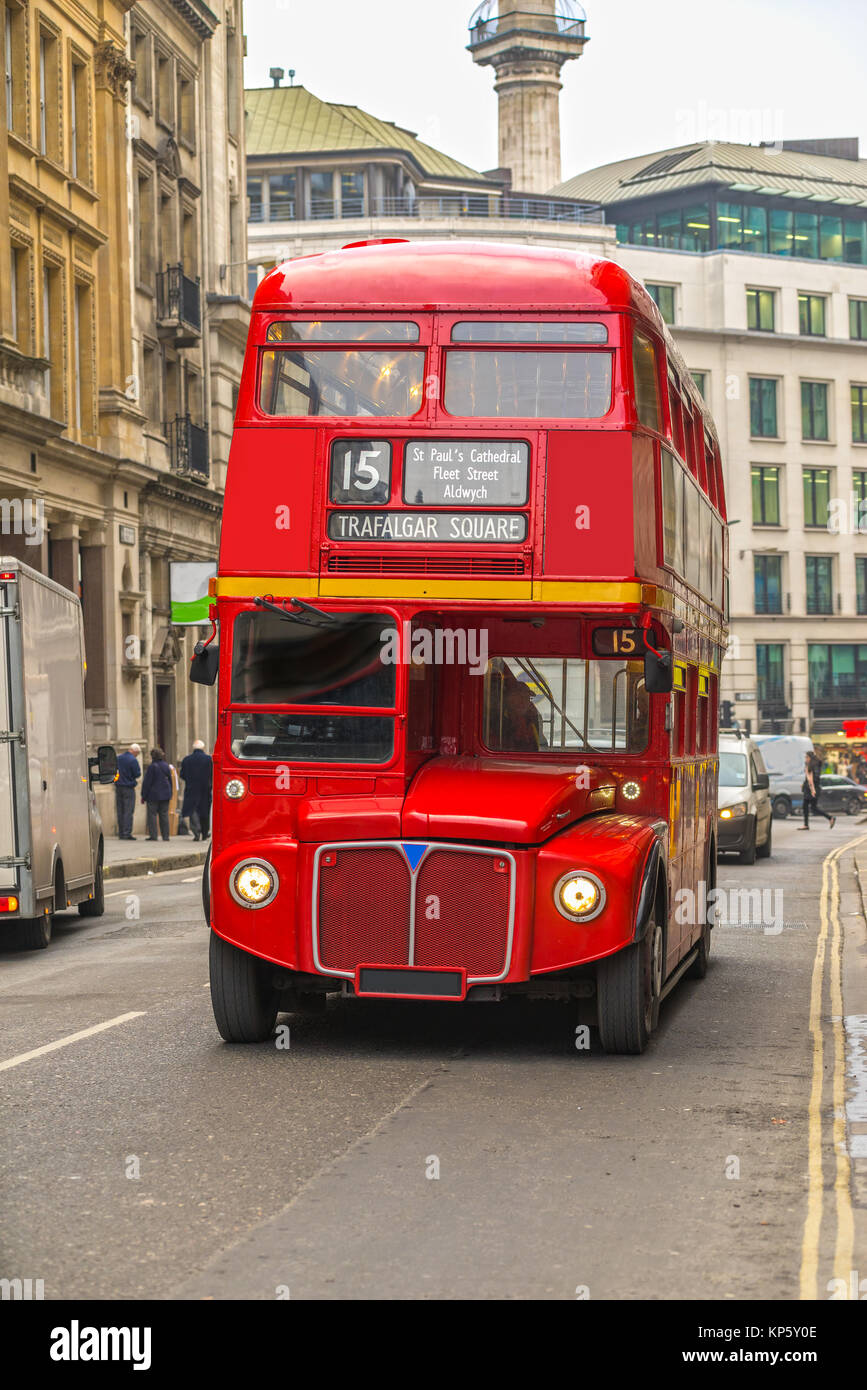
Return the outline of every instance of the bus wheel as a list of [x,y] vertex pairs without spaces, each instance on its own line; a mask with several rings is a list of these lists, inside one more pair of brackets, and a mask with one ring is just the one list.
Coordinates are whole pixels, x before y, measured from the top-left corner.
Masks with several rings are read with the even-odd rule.
[[620,1054],[639,1054],[643,1051],[657,1022],[664,967],[664,933],[661,925],[652,919],[643,940],[601,961],[597,968],[597,1002],[600,1039],[606,1052]]
[[273,1032],[278,1010],[276,990],[268,983],[268,968],[264,962],[225,941],[212,931],[210,941],[210,981],[212,1008],[219,1032],[225,1041],[235,1043],[252,1043],[266,1041]]

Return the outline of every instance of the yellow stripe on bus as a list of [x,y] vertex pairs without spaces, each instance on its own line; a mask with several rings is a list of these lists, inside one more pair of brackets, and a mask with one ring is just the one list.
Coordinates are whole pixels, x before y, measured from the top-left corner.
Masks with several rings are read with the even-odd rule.
[[309,577],[236,577],[226,576],[217,578],[216,587],[218,597],[242,598],[263,595],[310,597],[391,598],[509,599],[602,605],[639,604],[642,600],[642,586],[637,583],[606,583],[487,579],[481,580],[363,577],[333,576]]

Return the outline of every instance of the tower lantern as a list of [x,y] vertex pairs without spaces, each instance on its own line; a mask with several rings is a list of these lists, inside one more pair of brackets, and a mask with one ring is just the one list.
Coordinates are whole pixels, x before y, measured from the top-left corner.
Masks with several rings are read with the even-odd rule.
[[560,131],[559,116],[560,71],[565,62],[580,57],[588,38],[585,34],[586,15],[576,0],[484,0],[471,17],[469,50],[475,63],[495,67],[495,87],[499,100],[499,166],[511,170],[513,188],[522,192],[545,192],[561,181]]

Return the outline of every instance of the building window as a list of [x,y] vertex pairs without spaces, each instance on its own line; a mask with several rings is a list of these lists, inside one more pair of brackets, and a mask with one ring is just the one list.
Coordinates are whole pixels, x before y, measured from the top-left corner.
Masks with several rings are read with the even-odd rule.
[[867,615],[867,556],[856,556],[856,610],[858,615]]
[[778,555],[768,555],[756,554],[754,558],[754,594],[756,614],[782,614],[782,557]]
[[858,503],[867,503],[867,470],[861,470],[855,469],[852,474],[852,488]]
[[707,402],[707,381],[708,373],[703,371],[692,371],[690,374],[702,398]]
[[863,692],[867,685],[867,644],[850,644],[810,643],[808,647],[810,702],[813,707],[832,704],[839,709],[863,710]]
[[177,228],[175,206],[175,199],[172,193],[166,189],[161,189],[159,201],[159,221],[158,225],[159,245],[159,267],[161,271],[170,265],[177,264],[178,258]]
[[867,222],[859,219],[858,221],[848,220],[844,222],[844,258],[847,263],[867,264]]
[[749,381],[750,411],[750,432],[753,437],[778,438],[777,399],[777,381],[774,379],[751,377]]
[[294,220],[296,213],[296,175],[292,173],[270,175],[268,180],[269,188],[269,220],[273,221]]
[[817,527],[828,528],[828,510],[830,495],[830,468],[804,468],[803,473],[804,505],[804,527]]
[[93,380],[91,344],[92,334],[91,287],[82,283],[77,283],[74,288],[73,302],[74,406],[74,427],[85,435],[91,434],[93,429]]
[[774,290],[747,289],[747,327],[751,330],[773,332],[775,327],[775,294]]
[[802,438],[808,441],[825,441],[829,440],[828,388],[826,383],[810,382],[801,382]]
[[12,320],[12,333],[20,351],[27,354],[31,353],[32,337],[32,318],[30,305],[31,287],[31,259],[30,248],[13,244],[11,248],[10,281]]
[[663,319],[666,324],[675,324],[675,286],[650,283],[646,283],[646,290],[657,306]]
[[58,93],[59,85],[58,40],[53,34],[40,29],[39,38],[39,62],[38,79],[39,101],[39,136],[38,145],[39,153],[59,163],[61,155],[60,142]]
[[801,335],[810,336],[826,336],[826,300],[824,296],[799,293],[798,297],[799,315],[799,331]]
[[196,144],[195,133],[195,84],[192,76],[185,72],[179,72],[178,79],[178,124],[179,138],[190,150],[194,150]]
[[751,471],[753,524],[780,526],[779,481],[779,468],[753,465]]
[[142,404],[149,427],[161,432],[161,417],[159,398],[159,381],[160,375],[158,354],[154,345],[145,343],[142,348]]
[[364,177],[361,170],[341,173],[341,215],[345,218],[362,216],[364,211]]
[[263,192],[263,179],[259,177],[248,177],[246,186],[248,203],[248,221],[253,222],[261,222],[264,217]]
[[42,356],[49,362],[44,377],[45,388],[50,404],[52,416],[56,419],[64,419],[64,405],[63,356],[64,349],[62,273],[60,267],[44,263],[42,290]]
[[157,51],[156,58],[157,93],[157,119],[165,126],[171,130],[174,126],[174,100],[173,61],[171,57],[164,53]]
[[849,299],[849,308],[850,338],[861,341],[867,341],[867,300]]
[[92,182],[90,170],[90,121],[89,76],[87,63],[74,57],[71,66],[70,99],[70,167],[73,177],[88,183]]
[[310,185],[310,216],[314,219],[329,219],[334,217],[334,177],[332,171],[320,171],[312,171],[309,177]]
[[785,704],[784,671],[784,643],[756,643],[757,692],[759,705]]
[[153,181],[150,175],[139,172],[136,184],[136,251],[137,255],[136,274],[137,283],[153,289],[154,275],[154,226]]
[[701,252],[709,251],[711,244],[711,225],[710,210],[708,204],[689,204],[683,207],[670,209],[646,216],[640,221],[619,223],[617,227],[617,239],[623,243],[646,244],[673,249]]
[[6,123],[9,130],[14,130],[14,99],[15,95],[14,64],[13,11],[7,5],[4,10],[5,48],[4,47]]
[[237,138],[240,124],[240,103],[243,80],[239,75],[239,36],[235,25],[230,25],[226,30],[226,80],[227,126],[229,135],[233,138]]
[[152,55],[150,35],[132,26],[130,38],[131,56],[135,64],[135,73],[132,85],[132,94],[135,100],[149,108],[152,100]]
[[867,443],[867,386],[859,385],[852,385],[851,390],[852,442]]
[[829,556],[809,556],[805,556],[806,573],[806,611],[808,615],[829,614],[833,612],[832,594],[833,588],[833,558]]
[[198,237],[197,216],[193,209],[184,207],[182,217],[182,261],[184,268],[184,273],[191,278],[195,279],[198,273]]

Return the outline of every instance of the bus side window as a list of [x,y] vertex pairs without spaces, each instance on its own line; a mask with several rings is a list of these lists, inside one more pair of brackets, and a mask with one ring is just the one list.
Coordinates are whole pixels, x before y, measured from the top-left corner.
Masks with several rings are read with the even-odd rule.
[[676,690],[673,694],[674,707],[673,716],[673,756],[678,757],[683,757],[685,752],[686,738],[686,697],[684,692]]
[[636,330],[633,337],[633,370],[635,407],[638,418],[641,423],[657,431],[661,430],[661,409],[656,350],[653,342],[648,338]]
[[686,705],[686,722],[684,755],[688,758],[694,757],[697,751],[697,718],[698,714],[697,671],[693,665],[687,665],[687,688],[685,697]]

